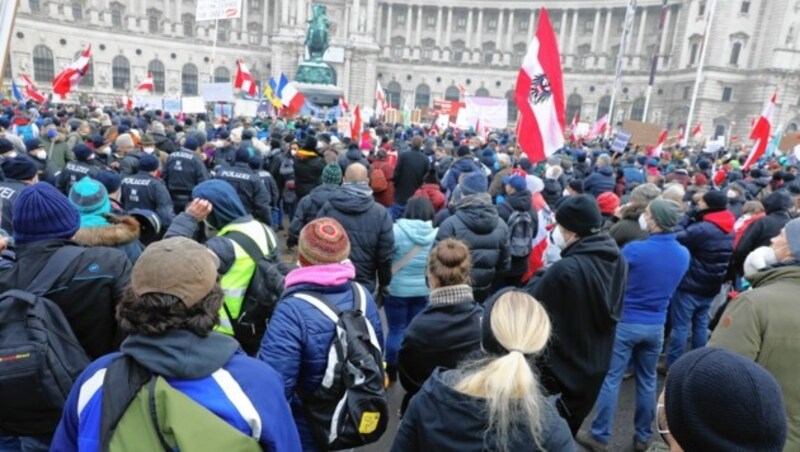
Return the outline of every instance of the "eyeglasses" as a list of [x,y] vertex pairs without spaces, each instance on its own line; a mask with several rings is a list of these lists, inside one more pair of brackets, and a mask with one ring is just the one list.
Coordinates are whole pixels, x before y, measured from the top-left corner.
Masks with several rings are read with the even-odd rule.
[[[671,434],[666,421],[665,404],[659,403],[657,405],[656,416],[656,420],[657,430],[660,435],[662,439],[665,443],[669,444],[665,436],[666,435]],[[663,421],[663,426],[667,428],[662,427],[662,419]]]

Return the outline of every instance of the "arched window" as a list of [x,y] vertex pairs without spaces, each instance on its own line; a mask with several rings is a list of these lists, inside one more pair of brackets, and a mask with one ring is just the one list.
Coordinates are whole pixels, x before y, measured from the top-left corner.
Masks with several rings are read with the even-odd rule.
[[386,90],[386,94],[388,103],[397,109],[400,105],[402,88],[398,82],[394,81],[387,85]]
[[480,97],[490,97],[490,93],[488,89],[484,87],[480,87],[482,88],[477,89],[475,93],[475,96]]
[[183,66],[182,71],[182,91],[184,95],[195,96],[198,94],[198,69],[194,64],[188,63]]
[[598,120],[609,113],[611,102],[611,95],[606,95],[601,98],[598,104],[597,119]]
[[165,93],[165,71],[164,64],[159,60],[151,60],[148,65],[148,71],[152,74],[154,85],[154,93]]
[[220,67],[215,68],[214,73],[214,83],[229,83],[231,78],[229,70],[225,67],[220,66]]
[[183,20],[183,36],[187,38],[194,38],[194,14],[185,14],[181,17]]
[[737,66],[739,62],[739,59],[742,47],[742,43],[738,42],[735,42],[732,47],[729,63],[730,64],[734,66]]
[[430,106],[430,89],[428,85],[424,84],[420,84],[416,89],[415,94],[415,108],[421,108]]
[[38,45],[33,49],[34,80],[40,82],[51,82],[55,75],[54,68],[53,52],[46,46],[42,45]]
[[[79,83],[79,87],[93,87],[94,83],[93,60],[94,59],[90,58],[88,66],[88,70]],[[76,59],[81,56],[82,52],[78,52],[75,56],[75,60]]]
[[125,90],[130,88],[130,65],[128,59],[121,55],[117,55],[112,61],[112,85],[114,89],[121,89]]
[[505,98],[506,97],[508,104],[507,106],[508,110],[508,122],[516,121],[518,116],[518,109],[515,100],[515,91],[507,91]]
[[566,110],[566,121],[570,123],[577,113],[579,116],[582,106],[582,97],[576,93],[574,93],[569,95],[567,99]]
[[460,93],[459,89],[455,86],[451,86],[446,89],[444,96],[444,99],[448,101],[459,101],[460,99]]
[[787,133],[791,133],[796,132],[799,130],[798,127],[798,123],[796,122],[792,122],[787,126],[786,131]]
[[644,117],[645,97],[639,97],[633,102],[631,109],[630,119],[637,121],[644,121]]

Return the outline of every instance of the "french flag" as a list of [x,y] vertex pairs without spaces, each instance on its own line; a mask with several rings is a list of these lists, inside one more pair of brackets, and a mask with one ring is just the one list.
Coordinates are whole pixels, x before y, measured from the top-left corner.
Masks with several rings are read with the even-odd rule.
[[89,65],[91,58],[91,44],[89,44],[82,54],[53,79],[53,92],[59,95],[63,100],[69,93],[89,71]]
[[237,62],[237,72],[235,80],[234,87],[246,93],[251,97],[255,97],[257,93],[257,85],[248,68],[241,58]]
[[37,90],[34,83],[27,74],[20,74],[26,84],[25,89],[25,95],[30,99],[36,102],[36,103],[43,104],[47,101],[47,97],[42,93]]
[[284,74],[281,74],[278,84],[278,91],[277,93],[284,107],[290,111],[295,113],[300,111],[305,103],[304,95],[299,91],[297,89],[293,82],[290,82]]
[[152,92],[154,89],[154,82],[153,77],[151,72],[148,72],[146,78],[136,87],[137,91],[145,91]]
[[761,115],[755,123],[749,139],[755,140],[755,143],[743,167],[744,171],[748,169],[763,156],[765,152],[770,139],[771,130],[772,126],[771,122],[773,113],[777,102],[777,93],[774,93],[769,101],[764,108]]
[[537,32],[528,49],[517,78],[515,94],[515,99],[520,115],[518,127],[519,133],[518,139],[520,146],[532,163],[542,161],[564,146],[565,125],[565,109],[562,66],[557,41],[546,9],[542,7]]

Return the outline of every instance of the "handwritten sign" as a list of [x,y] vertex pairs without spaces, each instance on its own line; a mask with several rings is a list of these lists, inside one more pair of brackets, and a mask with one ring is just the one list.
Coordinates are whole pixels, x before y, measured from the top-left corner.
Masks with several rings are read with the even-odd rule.
[[205,21],[216,20],[233,19],[241,17],[242,9],[242,0],[198,0],[196,12],[196,21]]
[[205,102],[233,102],[234,98],[232,83],[227,82],[221,83],[201,83],[200,92],[202,97]]

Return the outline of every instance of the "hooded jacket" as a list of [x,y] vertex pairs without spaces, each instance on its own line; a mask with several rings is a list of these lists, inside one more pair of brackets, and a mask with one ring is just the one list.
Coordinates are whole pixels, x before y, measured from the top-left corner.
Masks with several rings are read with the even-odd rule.
[[741,238],[737,244],[733,257],[733,264],[734,270],[741,274],[746,257],[749,253],[762,246],[768,246],[772,238],[779,235],[784,226],[791,220],[789,210],[794,203],[794,199],[787,194],[782,192],[774,192],[766,197],[763,201],[765,209],[766,216],[756,221],[746,229]]
[[[254,437],[265,451],[301,451],[299,437],[283,395],[281,378],[275,370],[263,362],[247,357],[239,348],[238,343],[233,339],[217,333],[202,338],[184,330],[172,330],[160,336],[133,335],[124,341],[121,348],[122,352],[104,356],[90,365],[76,381],[65,404],[64,414],[52,442],[52,451],[99,451],[101,414],[103,410],[103,391],[114,389],[104,386],[105,369],[115,360],[127,355],[155,374],[164,377],[171,386],[226,421],[245,435]],[[212,435],[215,433],[197,431],[197,435]],[[240,410],[245,405],[252,410]]]
[[471,155],[470,156],[458,158],[450,167],[446,173],[441,183],[442,186],[449,195],[452,194],[458,184],[461,175],[475,171],[479,171],[478,167]]
[[370,163],[364,158],[364,154],[358,149],[348,148],[345,154],[339,158],[338,163],[342,171],[342,174],[344,174],[348,166],[354,163],[360,163],[369,171],[371,167]]
[[378,287],[387,287],[392,280],[391,269],[392,255],[394,247],[394,236],[391,216],[386,209],[375,201],[372,195],[372,191],[366,183],[348,183],[343,185],[332,195],[327,203],[320,209],[317,218],[329,217],[338,221],[347,232],[351,245],[350,259],[356,268],[356,281],[363,284],[370,292],[376,288],[376,272]]
[[596,199],[602,193],[615,191],[616,179],[612,166],[605,166],[598,169],[584,180],[584,187],[585,193],[593,195]]
[[295,215],[290,225],[287,238],[287,247],[292,247],[296,245],[301,231],[304,226],[316,218],[321,208],[339,188],[339,185],[327,184],[323,184],[313,189],[307,196],[300,200],[295,211]]
[[326,164],[325,160],[321,157],[315,151],[301,150],[293,157],[295,180],[296,184],[295,187],[297,199],[300,200],[307,195],[316,187],[321,184],[321,179],[322,173]]
[[543,384],[551,394],[562,394],[562,400],[570,412],[582,419],[591,411],[609,367],[614,341],[616,324],[620,318],[628,274],[627,263],[613,239],[604,232],[582,238],[565,248],[561,253],[562,258],[542,273],[535,274],[524,290],[541,302],[548,312],[552,323],[553,333],[547,349],[539,363]]
[[179,149],[175,144],[175,142],[165,135],[160,133],[151,132],[151,135],[155,143],[155,147],[159,150],[167,154],[171,154]]
[[419,196],[428,198],[431,202],[434,208],[434,212],[438,212],[445,207],[446,199],[441,190],[440,186],[434,183],[429,183],[427,184],[423,184],[414,194],[414,196]]
[[436,238],[437,242],[449,238],[456,238],[468,244],[472,261],[471,278],[476,301],[481,302],[487,298],[495,279],[496,275],[506,273],[510,267],[510,249],[508,228],[503,220],[499,216],[495,207],[490,202],[487,194],[463,197],[456,205],[456,213],[443,221],[439,228]]
[[107,225],[96,227],[81,227],[72,239],[79,244],[86,247],[109,247],[118,249],[124,252],[132,264],[134,264],[143,251],[144,247],[139,240],[140,232],[140,224],[136,219],[130,216],[117,216],[107,215],[102,218]]
[[[503,203],[497,205],[497,210],[499,215],[507,225],[512,213],[515,211],[528,213],[531,217],[532,225],[531,223],[534,238],[538,229],[538,215],[533,209],[531,193],[527,189],[525,190],[516,192],[506,197]],[[512,256],[510,266],[508,270],[505,274],[507,276],[521,276],[527,272],[529,260],[529,256],[517,257]],[[509,239],[512,231],[509,226]]]
[[648,237],[649,233],[641,229],[638,220],[641,215],[645,212],[646,206],[635,204],[629,204],[624,206],[620,210],[620,218],[609,229],[609,234],[615,241],[619,248],[623,248],[629,243],[634,241],[643,240]]
[[[336,326],[329,318],[307,302],[293,295],[300,291],[309,292],[324,298],[341,309],[352,309],[354,302],[352,283],[356,271],[350,262],[340,263],[298,268],[287,275],[285,282],[286,288],[271,318],[259,352],[259,359],[273,367],[283,378],[284,395],[290,404],[304,450],[309,451],[317,450],[313,437],[306,422],[302,404],[296,392],[313,393],[322,381],[328,361],[328,357]],[[369,291],[367,291],[367,310],[365,314],[375,332],[379,344],[384,344],[380,316]]]
[[[421,391],[413,398],[401,422],[391,450],[395,452],[416,451],[460,452],[489,451],[498,449],[495,432],[488,429],[489,425],[486,413],[485,399],[469,396],[453,388],[462,376],[458,370],[444,371],[438,368],[425,383]],[[541,448],[537,447],[531,436],[526,431],[526,423],[521,420],[512,427],[509,438],[508,451],[549,451],[570,452],[576,450],[569,428],[556,409],[554,398],[549,398],[542,404],[540,414],[542,419]]]
[[238,162],[231,166],[224,166],[218,172],[216,177],[229,183],[234,187],[246,211],[264,224],[271,225],[272,217],[269,193],[257,173],[251,169],[247,163]]
[[377,202],[387,208],[389,208],[393,205],[395,196],[394,179],[394,172],[395,166],[387,161],[377,160],[373,162],[371,172],[378,170],[382,172],[387,182],[387,188],[379,193],[374,193],[374,197]]
[[700,296],[711,298],[718,293],[725,278],[733,253],[733,242],[734,238],[733,229],[736,220],[731,212],[725,210],[713,212],[700,212],[693,217],[687,216],[676,229],[678,241],[690,251],[691,257],[690,267],[677,290],[693,293]]
[[797,383],[797,376],[800,371],[800,362],[797,358],[800,354],[800,306],[797,295],[800,291],[800,263],[792,262],[763,270],[749,277],[753,289],[740,294],[726,309],[722,320],[712,334],[708,345],[728,349],[756,362],[762,366],[776,378],[784,396],[788,425],[788,438],[784,450],[789,451],[800,450],[800,387]]
[[432,247],[437,231],[432,225],[432,221],[413,220],[401,218],[393,225],[394,247],[392,261],[393,265],[402,259],[415,246],[421,246],[420,251],[396,273],[392,277],[392,281],[389,287],[389,292],[392,296],[401,297],[423,297],[428,295],[430,291],[425,279],[427,264],[427,257]]

